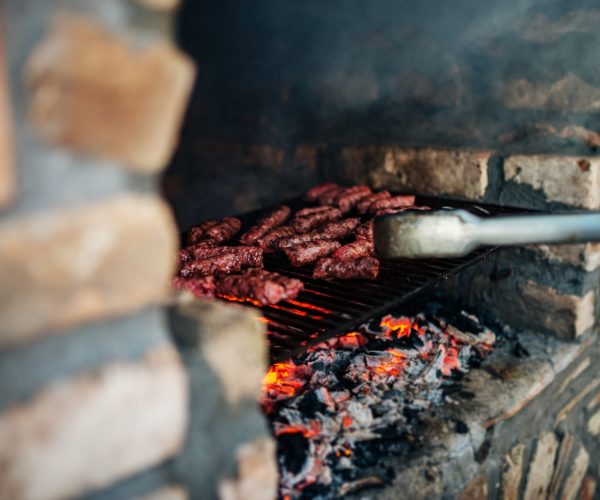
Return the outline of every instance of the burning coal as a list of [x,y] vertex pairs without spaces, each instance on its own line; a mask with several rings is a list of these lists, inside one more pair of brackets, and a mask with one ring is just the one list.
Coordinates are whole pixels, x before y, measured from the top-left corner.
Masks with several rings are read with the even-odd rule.
[[378,321],[363,325],[358,330],[320,344],[293,360],[272,365],[264,378],[262,404],[279,444],[280,496],[285,499],[343,494],[384,482],[390,478],[366,476],[364,471],[386,455],[404,453],[418,440],[415,431],[421,414],[445,402],[447,388],[468,371],[469,367],[491,351],[496,338],[492,332],[479,326],[476,333],[463,331],[432,315],[420,314],[411,317],[387,315]]

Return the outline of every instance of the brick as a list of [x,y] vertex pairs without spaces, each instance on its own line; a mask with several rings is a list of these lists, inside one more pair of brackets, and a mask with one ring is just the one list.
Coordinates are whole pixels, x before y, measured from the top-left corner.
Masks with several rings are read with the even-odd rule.
[[595,305],[596,297],[594,291],[589,291],[585,296],[581,297],[574,295],[563,294],[552,288],[543,286],[528,279],[521,287],[522,300],[525,306],[534,313],[536,311],[541,311],[545,313],[536,315],[541,327],[554,332],[559,336],[566,338],[576,338],[589,331],[595,325]]
[[570,73],[559,80],[549,83],[540,81],[538,82],[521,79],[510,81],[503,85],[499,92],[499,96],[503,105],[510,109],[529,109],[564,112],[581,112],[590,113],[600,110],[600,88],[591,85],[574,74]]
[[139,497],[135,500],[188,500],[189,496],[187,491],[183,487],[175,485],[171,485],[160,489],[142,497]]
[[487,478],[486,474],[474,477],[457,496],[456,499],[459,500],[486,500],[488,497],[488,491]]
[[586,243],[588,244],[566,245],[531,245],[527,247],[535,252],[542,257],[551,261],[563,263],[577,267],[589,272],[597,270],[600,266],[600,243]]
[[241,163],[248,166],[258,166],[275,170],[279,170],[283,168],[285,157],[285,150],[271,145],[251,145],[244,151]]
[[372,172],[371,179],[375,186],[433,195],[450,195],[475,199],[481,199],[485,194],[488,184],[488,162],[492,154],[487,151],[447,150],[429,148],[423,149],[390,148],[386,148],[382,163],[379,168]]
[[52,384],[28,401],[14,405],[0,415],[0,497],[18,499],[59,498],[75,496],[110,484],[173,456],[182,447],[187,425],[187,382],[185,372],[173,347],[164,345],[151,351],[139,362],[109,364],[99,370]]
[[156,172],[165,166],[172,153],[194,76],[193,64],[173,46],[166,42],[141,43],[135,49],[93,21],[84,17],[63,15],[56,18],[48,35],[32,53],[26,66],[26,80],[30,95],[29,117],[39,134],[51,143],[91,155],[113,160],[133,170],[149,173]]
[[543,193],[547,201],[559,203],[581,208],[592,209],[600,209],[600,160],[594,157],[554,156],[549,155],[525,155],[508,157],[504,162],[504,180],[528,186]]
[[0,208],[7,206],[15,198],[15,180],[13,160],[12,131],[12,121],[10,107],[10,102],[7,81],[4,41],[4,33],[0,24]]
[[554,468],[554,461],[558,446],[558,442],[554,433],[543,433],[540,437],[537,443],[536,449],[528,470],[527,483],[523,498],[525,500],[533,500],[542,498],[546,498]]
[[589,466],[589,454],[582,444],[574,460],[571,468],[571,472],[565,483],[561,498],[565,500],[574,500],[578,498],[578,494],[581,488],[582,482]]
[[313,146],[304,144],[299,146],[294,150],[293,157],[293,166],[315,171],[317,167],[317,159],[318,157],[317,148]]
[[0,227],[0,346],[16,344],[42,335],[102,318],[120,315],[163,300],[168,292],[170,279],[174,271],[177,247],[177,233],[168,207],[159,198],[139,195],[122,195],[106,201],[70,210],[65,209],[39,214],[10,219]]
[[589,433],[594,436],[599,436],[600,434],[600,410],[597,410],[588,421],[587,428]]
[[512,448],[509,454],[506,455],[505,459],[504,470],[502,478],[502,498],[505,500],[518,500],[519,496],[519,489],[523,471],[523,455],[525,448],[524,444],[519,443]]
[[138,3],[142,5],[147,8],[164,11],[170,11],[175,9],[179,4],[179,0],[134,0]]
[[272,438],[263,437],[251,443],[242,445],[236,452],[236,457],[238,465],[238,473],[236,478],[223,480],[219,486],[219,500],[270,500],[277,497],[278,485],[278,475],[276,457],[276,447]]
[[233,305],[209,302],[200,302],[185,294],[179,297],[179,304],[174,314],[193,319],[194,328],[182,332],[176,324],[172,329],[176,336],[180,336],[201,350],[203,357],[223,386],[223,393],[228,403],[234,405],[245,400],[257,400],[261,393],[263,376],[267,369],[267,347],[264,340],[265,330],[264,325],[259,319],[258,313],[251,309]]

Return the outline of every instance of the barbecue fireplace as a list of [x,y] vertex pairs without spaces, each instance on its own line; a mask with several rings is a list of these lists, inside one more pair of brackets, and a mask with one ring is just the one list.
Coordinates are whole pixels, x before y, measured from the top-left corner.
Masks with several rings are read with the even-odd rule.
[[[8,127],[0,131],[0,468],[0,498],[483,498],[595,498],[600,464],[600,393],[597,328],[600,306],[600,248],[597,244],[481,249],[465,258],[380,261],[377,279],[322,279],[313,275],[313,264],[293,266],[281,251],[261,254],[270,284],[301,283],[303,290],[272,301],[242,294],[235,272],[217,279],[217,296],[203,299],[207,288],[182,290],[171,286],[192,230],[205,221],[236,217],[242,222],[236,236],[209,249],[215,257],[264,216],[283,204],[293,213],[320,205],[305,199],[306,190],[324,183],[359,186],[405,198],[416,196],[410,207],[458,207],[486,217],[508,214],[600,210],[600,181],[596,28],[600,12],[592,3],[533,0],[502,5],[492,2],[345,2],[341,4],[270,2],[201,2],[166,0],[55,1],[29,0],[4,5],[0,107]],[[369,219],[353,205],[343,218],[359,218],[352,231]],[[219,234],[214,225],[196,232],[197,237]],[[200,259],[185,249],[186,264]]]

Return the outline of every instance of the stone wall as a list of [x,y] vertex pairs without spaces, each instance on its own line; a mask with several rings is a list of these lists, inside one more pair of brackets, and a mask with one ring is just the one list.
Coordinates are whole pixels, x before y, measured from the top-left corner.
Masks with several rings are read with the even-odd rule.
[[[0,43],[0,163],[0,379],[0,498],[23,499],[79,497],[98,498],[198,498],[203,488],[228,499],[243,498],[250,487],[259,499],[274,497],[274,449],[255,403],[265,365],[264,334],[253,317],[235,308],[230,312],[219,310],[214,314],[228,321],[201,327],[200,319],[170,297],[169,284],[175,265],[179,234],[170,208],[157,193],[157,180],[173,150],[194,77],[194,64],[170,41],[174,1],[54,1],[7,2],[3,7]],[[238,368],[246,366],[241,387],[235,388],[214,358],[225,360],[237,342],[248,346],[249,358],[230,360]],[[184,327],[168,318],[187,315]],[[249,471],[258,471],[257,479],[248,479]]]

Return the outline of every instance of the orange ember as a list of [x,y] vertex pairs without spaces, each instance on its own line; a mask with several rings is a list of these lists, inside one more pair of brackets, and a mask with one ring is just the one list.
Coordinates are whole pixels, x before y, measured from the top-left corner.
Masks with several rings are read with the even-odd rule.
[[305,308],[314,310],[322,313],[327,314],[331,313],[331,311],[327,309],[305,302],[298,301],[296,300],[288,299],[287,302],[294,305]]
[[443,375],[447,376],[451,375],[452,370],[460,368],[460,361],[458,358],[458,350],[454,347],[450,347],[445,350],[442,345],[440,347],[444,354],[441,371]]
[[275,430],[275,435],[280,436],[286,434],[290,434],[301,433],[306,439],[319,435],[321,432],[321,425],[319,421],[313,420],[308,423],[308,426],[295,425],[285,426],[281,427]]
[[406,355],[402,352],[396,349],[389,349],[387,352],[393,356],[393,360],[386,362],[374,367],[373,370],[376,374],[396,376],[400,375],[404,366]]
[[303,381],[295,377],[296,366],[292,362],[280,363],[273,364],[263,378],[263,392],[269,394],[273,394],[289,397],[294,396],[300,388],[304,385]]
[[228,301],[244,303],[250,303],[255,306],[257,307],[261,307],[264,305],[258,301],[248,298],[240,298],[235,296],[231,296],[222,294],[217,294],[218,297]]
[[413,325],[411,321],[408,317],[395,317],[391,315],[386,315],[381,319],[380,325],[384,330],[384,331],[388,337],[393,333],[395,333],[397,338],[399,338],[410,335],[413,328]]
[[348,427],[351,425],[352,425],[353,421],[351,417],[345,416],[343,419],[343,426],[347,428]]

